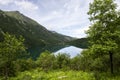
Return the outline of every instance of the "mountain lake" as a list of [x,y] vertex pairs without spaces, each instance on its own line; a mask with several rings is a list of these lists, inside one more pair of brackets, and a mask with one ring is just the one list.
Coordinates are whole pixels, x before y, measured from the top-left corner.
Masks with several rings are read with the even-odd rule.
[[69,54],[71,58],[76,57],[74,56],[78,56],[76,55],[81,53],[83,49],[73,46],[66,46],[60,45],[56,45],[52,46],[50,45],[45,47],[39,47],[41,46],[37,47],[33,47],[28,49],[28,53],[29,52],[31,57],[34,59],[37,59],[35,58],[39,57],[40,53],[41,53],[47,50],[47,51],[51,51],[50,52],[55,54],[56,55],[60,53],[62,54],[63,53]]
[[64,48],[63,48],[54,53],[56,55],[60,53],[65,53],[69,54],[72,59],[74,57],[81,53],[83,49],[73,46],[69,46]]

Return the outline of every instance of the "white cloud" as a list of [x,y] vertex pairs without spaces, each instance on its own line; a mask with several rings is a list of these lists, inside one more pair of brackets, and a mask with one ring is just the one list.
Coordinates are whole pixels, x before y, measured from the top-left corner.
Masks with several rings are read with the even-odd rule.
[[81,28],[79,28],[75,30],[73,30],[73,36],[80,38],[85,37],[86,36],[85,31],[86,31],[90,28],[88,27],[89,25],[86,26]]
[[8,8],[11,6],[17,7],[18,9],[30,11],[31,9],[31,11],[34,10],[38,10],[38,6],[29,1],[25,0],[0,0],[0,6],[3,5],[4,6],[8,6]]
[[23,0],[21,1],[19,0],[14,2],[16,6],[17,6],[21,9],[28,10],[28,11],[37,10],[38,8],[39,7],[31,2]]
[[[73,29],[67,30],[67,29],[63,31],[68,32],[69,32],[69,35],[75,37],[79,38],[86,37],[85,31],[86,31],[90,28],[88,27],[89,25],[82,27]],[[67,34],[67,33],[66,32],[66,34]]]
[[116,0],[115,2],[117,3],[117,9],[120,10],[120,0]]
[[8,4],[13,2],[15,0],[0,0],[0,5],[8,5]]
[[[68,30],[66,29],[71,28],[67,34],[71,36],[80,37],[83,35],[84,36],[85,36],[84,29],[80,28],[84,26],[89,27],[85,25],[89,25],[90,24],[88,18],[87,12],[89,9],[89,3],[93,1],[94,0],[88,0],[90,1],[84,0],[85,1],[81,0],[83,1],[79,0],[61,0],[64,1],[64,5],[63,3],[62,6],[57,2],[53,2],[57,4],[57,6],[61,7],[59,8],[57,8],[57,11],[55,6],[52,7],[54,7],[53,10],[52,10],[47,14],[44,16],[40,16],[41,19],[38,21],[43,25],[47,27],[45,28],[52,30],[62,33],[66,34],[65,31],[67,32]],[[78,26],[77,28],[73,30],[73,27],[75,27]],[[49,4],[51,4],[50,1]],[[50,5],[45,5],[48,6]],[[55,1],[57,0],[53,0]],[[63,28],[63,32],[62,30]],[[71,34],[72,33],[74,34]]]

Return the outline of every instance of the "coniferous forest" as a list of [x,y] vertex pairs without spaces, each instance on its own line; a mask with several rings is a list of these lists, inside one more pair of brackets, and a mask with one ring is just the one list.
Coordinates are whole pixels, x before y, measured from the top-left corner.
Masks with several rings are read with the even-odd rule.
[[[0,80],[120,80],[120,12],[117,8],[117,5],[114,0],[94,0],[93,2],[89,4],[89,12],[88,10],[89,19],[91,23],[88,30],[86,31],[87,37],[82,39],[84,40],[82,42],[81,39],[75,39],[71,37],[66,36],[55,33],[50,32],[45,29],[43,29],[43,33],[44,31],[48,34],[52,34],[47,36],[55,35],[53,37],[47,40],[43,37],[45,36],[39,37],[41,36],[35,36],[31,38],[29,33],[28,32],[29,36],[18,33],[19,34],[14,34],[13,30],[7,31],[8,30],[3,28],[7,23],[3,24],[5,25],[0,25],[0,34],[1,38],[0,43]],[[41,45],[42,43],[42,46],[54,45],[54,44],[62,42],[61,45],[72,45],[80,46],[83,48],[85,48],[81,53],[76,56],[72,58],[71,58],[69,54],[65,53],[60,53],[56,55],[48,50],[45,51],[39,54],[39,56],[35,59],[31,57],[29,52],[26,50],[32,46],[36,46],[34,44],[35,41],[40,42]],[[11,18],[9,15],[9,19],[10,19],[14,21],[15,20],[17,24],[17,19]],[[6,21],[1,19],[0,18],[0,22],[3,23],[2,21]],[[2,12],[1,11],[0,16],[2,16]],[[41,38],[40,41],[36,39]],[[81,41],[82,45],[78,45],[80,44]],[[25,26],[25,22],[23,21]],[[33,23],[36,24],[36,22]],[[32,20],[31,23],[32,25]]]

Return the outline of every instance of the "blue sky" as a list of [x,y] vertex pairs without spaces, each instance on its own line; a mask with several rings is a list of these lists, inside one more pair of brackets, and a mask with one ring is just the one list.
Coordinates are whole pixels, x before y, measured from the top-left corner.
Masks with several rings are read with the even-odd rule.
[[[45,27],[50,30],[55,31],[59,33],[61,33],[69,36],[81,38],[86,36],[85,32],[88,28],[90,24],[87,13],[89,9],[89,3],[93,1],[94,0],[0,0],[0,9],[5,10],[9,10],[9,11],[13,10],[17,10],[19,11],[25,15],[35,20],[39,23]],[[120,6],[120,0],[116,0],[116,1]]]

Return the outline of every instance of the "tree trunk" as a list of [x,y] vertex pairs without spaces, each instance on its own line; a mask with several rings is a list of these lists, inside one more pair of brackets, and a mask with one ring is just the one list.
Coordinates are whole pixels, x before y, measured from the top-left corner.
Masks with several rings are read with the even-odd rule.
[[113,68],[113,53],[111,52],[109,52],[110,60],[110,66],[111,74],[113,74],[114,73]]
[[5,68],[5,80],[8,80],[8,70],[6,65]]

